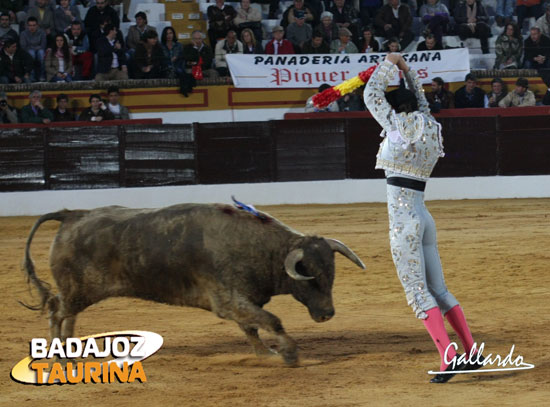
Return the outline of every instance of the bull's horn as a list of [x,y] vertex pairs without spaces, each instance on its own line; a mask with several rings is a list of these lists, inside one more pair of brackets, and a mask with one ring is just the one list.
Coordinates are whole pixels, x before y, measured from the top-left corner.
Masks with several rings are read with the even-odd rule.
[[339,241],[334,239],[324,238],[329,245],[332,250],[340,253],[349,259],[361,268],[364,269],[366,268],[364,264],[358,256],[350,249],[346,245]]
[[284,263],[286,272],[293,279],[301,281],[313,279],[315,277],[309,276],[304,276],[298,273],[295,268],[297,263],[303,258],[304,253],[302,249],[295,249],[290,252],[287,256]]

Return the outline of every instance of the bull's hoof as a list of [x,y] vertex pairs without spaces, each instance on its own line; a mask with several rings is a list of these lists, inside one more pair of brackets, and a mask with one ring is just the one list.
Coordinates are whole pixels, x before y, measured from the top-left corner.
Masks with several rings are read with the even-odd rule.
[[264,358],[276,356],[280,355],[279,354],[276,350],[270,348],[262,347],[255,347],[254,350],[257,357]]
[[298,367],[299,365],[299,358],[297,352],[293,352],[291,353],[283,353],[283,359],[285,363],[288,367]]

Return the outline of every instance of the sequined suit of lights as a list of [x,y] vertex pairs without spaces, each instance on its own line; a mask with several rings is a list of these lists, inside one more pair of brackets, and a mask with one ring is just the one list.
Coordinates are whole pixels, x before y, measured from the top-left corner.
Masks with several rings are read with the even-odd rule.
[[[444,279],[438,251],[435,224],[432,217],[424,204],[424,192],[387,184],[387,200],[389,219],[389,231],[392,257],[409,304],[419,319],[427,319],[426,311],[438,306],[444,314],[459,303],[448,291]],[[428,103],[416,72],[410,70],[404,75],[409,89],[415,93],[418,103],[418,110],[411,113],[396,113],[385,98],[385,89],[398,72],[397,66],[385,60],[377,68],[368,82],[364,92],[365,104],[373,116],[383,128],[381,135],[383,137],[377,157],[376,168],[385,170],[387,178],[395,176],[421,181],[427,181],[438,159],[444,155],[440,126],[430,113]]]

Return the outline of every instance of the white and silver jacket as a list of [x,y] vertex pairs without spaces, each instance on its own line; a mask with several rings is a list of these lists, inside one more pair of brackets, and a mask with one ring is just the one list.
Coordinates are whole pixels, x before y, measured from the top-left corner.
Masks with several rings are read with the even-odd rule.
[[385,98],[385,90],[390,82],[399,71],[396,65],[388,61],[384,61],[376,69],[366,85],[364,92],[364,101],[369,111],[383,128],[381,135],[384,139],[380,145],[375,168],[425,181],[429,178],[438,159],[443,156],[443,142],[441,134],[441,126],[434,118],[430,112],[428,103],[416,72],[411,70],[404,76],[410,90],[415,93],[418,103],[418,110],[411,113],[396,113]]

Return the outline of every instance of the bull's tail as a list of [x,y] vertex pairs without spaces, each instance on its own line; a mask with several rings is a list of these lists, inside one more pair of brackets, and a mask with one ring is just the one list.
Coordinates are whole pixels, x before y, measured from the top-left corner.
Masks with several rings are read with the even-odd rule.
[[40,303],[36,305],[29,305],[19,301],[20,304],[32,310],[41,311],[43,312],[48,304],[49,308],[54,307],[55,302],[55,298],[50,289],[50,284],[38,278],[35,272],[34,264],[30,255],[30,247],[34,235],[42,223],[50,220],[54,220],[62,222],[71,211],[63,210],[62,211],[46,214],[40,217],[34,225],[31,231],[26,244],[25,254],[23,266],[24,271],[27,277],[27,283],[33,285],[38,291],[40,298]]

